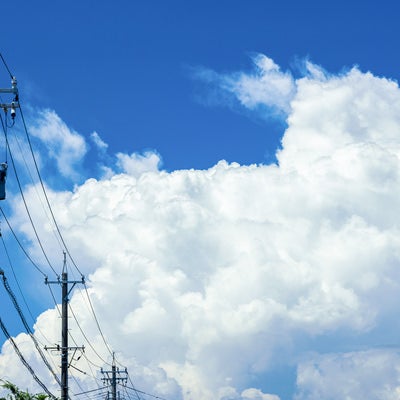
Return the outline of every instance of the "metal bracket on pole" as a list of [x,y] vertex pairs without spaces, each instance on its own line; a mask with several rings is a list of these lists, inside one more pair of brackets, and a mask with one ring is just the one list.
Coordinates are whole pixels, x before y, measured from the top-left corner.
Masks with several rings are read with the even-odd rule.
[[12,102],[8,103],[0,103],[0,108],[6,111],[10,109],[15,112],[15,108],[20,108],[19,102],[17,85],[17,81],[15,77],[13,77],[12,80],[12,88],[0,88],[0,94],[14,94],[14,99]]

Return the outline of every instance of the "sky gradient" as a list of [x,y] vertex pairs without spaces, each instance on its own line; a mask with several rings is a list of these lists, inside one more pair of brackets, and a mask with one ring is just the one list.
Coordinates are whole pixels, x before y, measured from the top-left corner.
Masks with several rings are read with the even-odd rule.
[[[13,271],[33,315],[32,328],[42,344],[53,345],[60,341],[60,319],[43,275],[55,279],[57,274],[45,262],[16,183],[20,179],[26,203],[52,266],[61,273],[63,245],[47,208],[22,124],[24,116],[50,204],[74,262],[68,257],[67,266],[73,278],[87,277],[87,291],[77,286],[71,296],[71,336],[87,347],[85,358],[72,360],[71,393],[97,388],[100,369],[112,360],[88,303],[90,297],[109,348],[116,351],[118,362],[127,367],[135,387],[168,400],[236,400],[397,399],[400,393],[399,304],[400,221],[395,210],[400,198],[400,96],[397,48],[398,26],[395,2],[336,2],[254,1],[76,2],[67,5],[49,1],[38,3],[3,4],[2,15],[9,15],[0,26],[6,39],[0,49],[11,71],[17,76],[23,115],[18,111],[15,125],[7,130],[17,173],[10,167],[6,200],[1,204],[14,230],[42,273],[34,269],[18,247],[7,224],[2,220],[2,234],[12,260],[2,267],[17,293]],[[0,315],[35,370],[53,392],[58,393],[57,384],[45,368],[2,289]],[[32,378],[24,372],[10,344],[1,336],[0,377],[31,388]],[[0,87],[10,86],[5,66],[0,71]],[[55,370],[60,356],[50,353]]]

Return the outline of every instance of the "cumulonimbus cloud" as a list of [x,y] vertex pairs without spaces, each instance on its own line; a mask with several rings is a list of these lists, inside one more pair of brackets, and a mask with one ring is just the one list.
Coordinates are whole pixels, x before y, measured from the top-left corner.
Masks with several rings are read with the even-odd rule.
[[[399,288],[400,218],[395,211],[400,199],[400,90],[395,82],[353,69],[344,74],[328,76],[315,72],[297,80],[280,70],[270,59],[258,57],[258,66],[262,71],[258,78],[242,73],[228,76],[232,92],[247,108],[259,103],[271,108],[273,102],[287,114],[287,126],[277,158],[277,164],[244,166],[222,161],[206,170],[159,171],[157,156],[139,157],[119,154],[118,159],[124,171],[99,180],[90,179],[70,192],[48,192],[67,242],[89,278],[89,293],[111,347],[121,352],[139,385],[164,397],[181,395],[183,399],[278,399],[268,382],[263,388],[253,388],[250,382],[267,375],[277,363],[298,364],[297,398],[315,399],[321,383],[312,377],[316,370],[324,372],[323,381],[332,383],[335,376],[341,376],[342,389],[329,398],[341,400],[346,392],[357,398],[364,398],[363,382],[371,378],[368,373],[361,374],[341,362],[346,352],[334,356],[330,344],[336,349],[348,338],[363,337],[389,327],[400,311],[396,298]],[[90,311],[78,290],[72,297],[71,305],[79,311],[79,321],[100,353],[107,358]],[[379,360],[381,371],[386,371],[396,352],[387,349],[382,357],[367,350],[347,353],[354,360]],[[399,378],[380,373],[378,386],[391,388],[381,399],[391,399],[398,390]],[[38,327],[57,333],[57,310],[50,310],[39,317]],[[317,338],[328,350],[328,355],[311,354],[306,342]],[[0,375],[5,372],[11,359],[6,344],[0,358]],[[47,226],[39,207],[32,213],[41,226]],[[23,226],[17,204],[14,222]],[[346,376],[359,380],[359,384],[350,388],[352,380],[343,378],[344,369]],[[77,376],[82,383],[89,385],[87,377]],[[84,340],[72,323],[76,338]],[[34,199],[32,190],[26,193],[29,200]],[[342,339],[338,344],[334,339],[336,334]]]

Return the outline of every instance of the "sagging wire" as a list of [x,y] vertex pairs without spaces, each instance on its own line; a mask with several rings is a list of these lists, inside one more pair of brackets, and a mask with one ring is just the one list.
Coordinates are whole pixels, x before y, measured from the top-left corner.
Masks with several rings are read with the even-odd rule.
[[38,243],[47,262],[51,269],[58,278],[59,275],[54,268],[51,263],[45,251],[32,218],[31,214],[29,210],[23,190],[17,173],[15,164],[14,159],[11,152],[10,153],[10,157],[14,172],[23,202],[29,219],[31,223],[34,232]]
[[76,393],[75,396],[83,395],[86,394],[99,391],[102,390],[103,390],[107,389],[111,387],[111,385],[107,385],[109,386],[105,386],[100,388],[94,389],[79,393]]
[[[10,157],[13,169],[17,182],[21,196],[22,199],[29,219],[36,237],[38,243],[47,262],[50,267],[57,277],[58,277],[58,275],[51,263],[45,251],[42,243],[40,239],[36,228],[27,204],[25,197],[19,177],[17,171],[13,156],[9,145],[8,140],[6,140],[6,144]],[[1,117],[1,122],[3,127],[3,131],[6,132],[6,130],[4,126],[2,118]]]
[[7,279],[3,271],[0,268],[0,276],[2,276],[4,288],[5,288],[24,326],[27,332],[31,338],[35,346],[35,347],[42,359],[42,360],[53,376],[56,381],[61,388],[61,382],[49,363],[40,347],[38,342],[33,333],[17,301],[16,297],[7,281]]
[[[34,154],[32,145],[27,127],[21,106],[21,104],[19,110],[20,110],[21,118],[23,123],[24,129],[35,167],[42,189],[44,196],[55,226],[60,238],[71,261],[74,266],[78,272],[83,276],[82,272],[79,269],[71,255],[62,235],[50,203],[37,163],[36,158]],[[101,328],[91,300],[87,292],[87,288],[85,284],[85,290],[87,294],[88,299],[91,311],[94,317],[97,327],[102,338],[105,344],[107,349],[112,356],[112,352],[113,353],[108,344],[103,333]]]
[[143,395],[148,396],[155,399],[164,400],[168,400],[162,397],[151,394],[140,390],[133,387],[125,386],[126,388],[134,391]]
[[17,236],[10,223],[6,216],[4,211],[2,207],[0,207],[0,211],[2,214],[10,230],[18,244],[21,249],[25,255],[35,268],[45,277],[47,276],[38,266],[32,259],[27,252],[21,242]]
[[84,283],[84,287],[86,295],[96,323],[104,343],[111,356],[114,357],[114,353],[113,352],[110,348],[101,329],[98,319],[94,310],[94,308],[91,300],[89,295],[86,283]]
[[15,351],[23,364],[27,369],[30,373],[34,379],[51,398],[57,400],[56,396],[53,395],[46,386],[39,378],[35,373],[31,366],[30,365],[26,360],[19,349],[18,345],[16,343],[9,333],[1,318],[0,319],[0,327],[6,337],[12,345]]
[[[5,253],[8,261],[15,281],[19,291],[24,303],[33,322],[35,321],[35,319],[24,295],[16,275],[8,250],[5,244],[5,243],[1,230],[0,231],[0,235]],[[48,341],[44,334],[39,330],[39,331],[45,339],[47,341]]]
[[[127,389],[126,386],[127,385],[121,385],[124,390],[125,393],[129,400],[132,400],[130,394]],[[138,400],[140,400],[140,397],[138,393],[136,391],[135,394]]]
[[[22,109],[19,103],[19,109],[24,129],[29,147],[35,167],[42,189],[45,199],[56,229],[63,245],[68,255],[76,269],[83,277],[82,273],[76,264],[65,242],[56,219],[49,200],[38,166],[32,145]],[[102,331],[96,314],[92,303],[88,295],[89,304],[94,317],[98,328],[102,338],[110,354],[112,355],[112,352],[108,344],[105,339],[104,335]],[[51,265],[38,237],[37,233],[24,198],[21,186],[20,185],[18,177],[17,179],[24,202],[33,228],[37,237],[39,244],[42,249],[46,259],[51,267],[53,271],[58,276],[54,269]],[[12,158],[14,170],[16,175],[17,175],[14,162]],[[9,145],[7,139],[7,146],[10,151]],[[11,150],[9,155],[12,157]],[[87,293],[87,289],[85,285],[86,294]],[[14,117],[15,115],[15,108],[14,110]]]
[[[36,171],[38,175],[39,179],[45,199],[53,220],[55,227],[69,257],[78,272],[83,276],[71,255],[62,235],[52,209],[36,160],[22,110],[19,105],[21,116],[24,128],[28,143],[33,159]],[[49,265],[58,278],[58,275],[52,266],[46,254],[39,238],[24,197],[21,185],[16,170],[15,165],[7,138],[7,119],[5,124],[2,123],[6,138],[6,156],[7,154],[7,149],[9,151],[17,181],[25,207],[29,217],[32,226],[39,244],[46,259]],[[105,344],[111,355],[112,352],[106,340],[102,331],[92,303],[85,285],[85,290],[87,295],[91,311],[95,319],[97,327]],[[9,227],[21,248],[28,257],[34,266],[45,276],[46,276],[34,262],[30,258],[21,243],[17,238],[8,221],[7,222]],[[53,300],[60,315],[61,315],[58,304],[49,285],[49,287]],[[12,79],[14,78],[2,55],[0,54],[2,60]],[[12,119],[14,119],[16,113],[15,108],[12,108]],[[4,217],[5,217],[3,210],[1,209]],[[20,101],[19,100],[16,96],[16,101]],[[90,360],[86,359],[89,363]]]
[[102,361],[106,364],[107,364],[107,360],[106,362],[103,357],[99,354],[91,343],[91,342],[87,337],[78,321],[74,312],[70,304],[69,303],[69,308],[78,327],[83,336],[87,342],[89,346],[101,361]]
[[65,249],[71,261],[79,273],[83,276],[82,272],[80,270],[72,257],[67,245],[66,244],[62,235],[54,214],[43,182],[37,163],[34,153],[32,145],[23,113],[22,109],[20,104],[19,112],[20,110],[21,117],[23,124],[24,129],[28,143],[32,156],[37,174],[48,206],[50,212],[55,226],[58,233]]
[[[36,185],[33,177],[31,172],[31,168],[28,167],[28,164],[23,150],[19,138],[18,140],[18,135],[14,135],[13,138],[15,141],[19,150],[22,159],[24,163],[26,170],[29,176],[32,183],[32,187],[33,187],[36,193],[38,199],[41,205],[43,212],[50,224],[51,225],[53,225],[52,221],[48,213],[46,210],[43,200],[39,193],[37,185]],[[64,249],[60,240],[59,236],[56,234],[55,227],[52,227],[52,232],[61,250],[63,250]]]
[[2,54],[1,53],[0,51],[0,58],[2,61],[5,67],[11,78],[15,77],[14,76],[11,72],[11,71],[8,66]]

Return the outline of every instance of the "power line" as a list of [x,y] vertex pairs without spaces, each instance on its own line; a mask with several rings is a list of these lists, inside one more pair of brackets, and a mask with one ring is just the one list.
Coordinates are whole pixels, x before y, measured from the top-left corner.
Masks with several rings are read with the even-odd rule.
[[[32,320],[32,322],[35,322],[35,319],[25,297],[18,280],[8,251],[3,237],[0,232],[0,236],[3,244],[4,250],[10,266],[14,279],[18,288],[20,294]],[[36,329],[48,343],[50,343],[46,336],[43,333],[39,327],[36,327]],[[44,347],[43,343],[40,343],[40,341],[36,338],[43,348]],[[54,366],[54,362],[52,358],[51,360]]]
[[[43,180],[40,173],[25,120],[22,109],[21,109],[19,104],[18,93],[15,86],[13,86],[14,92],[16,95],[15,101],[17,101],[23,125],[30,151],[39,181],[49,210],[56,230],[61,241],[68,255],[77,271],[81,274],[83,282],[83,275],[82,273],[76,264],[65,242],[51,206]],[[7,135],[7,114],[5,124],[4,123],[0,115],[2,126],[6,141],[6,156],[9,151],[17,182],[25,208],[37,240],[45,258],[50,267],[58,278],[59,280],[59,276],[51,264],[49,259],[45,251],[34,223],[27,203],[24,194],[11,150]],[[106,340],[101,328],[86,286],[85,284],[85,290],[90,308],[90,310],[94,317],[98,329],[108,351],[112,354],[112,352]],[[36,265],[29,256],[15,234],[7,220],[9,227],[21,248],[38,271],[47,278],[47,276]],[[4,59],[0,54],[2,60],[6,68],[16,85],[16,81],[6,63]],[[79,324],[74,314],[74,317],[83,335],[90,345],[91,344]],[[60,313],[59,306],[56,301],[52,290],[50,290],[53,300],[59,313]],[[14,121],[15,109],[11,108],[11,115]],[[23,157],[24,161],[30,175],[30,169],[27,166],[25,158]],[[0,208],[3,215],[6,219],[4,211]],[[97,355],[104,361],[95,350],[93,349]],[[15,303],[17,311],[19,306]],[[85,356],[89,364],[90,360]],[[39,195],[39,200],[42,198]],[[32,174],[31,178],[33,182]]]
[[78,393],[75,394],[75,396],[83,395],[84,394],[95,392],[102,390],[104,390],[110,387],[112,385],[107,385],[109,386],[101,387],[96,389],[90,390],[84,392]]
[[[57,222],[49,200],[39,169],[37,163],[35,155],[33,149],[32,144],[23,113],[21,106],[19,108],[27,140],[32,157],[35,167],[42,189],[44,196],[55,226],[63,245],[64,245],[66,251],[73,264],[82,277],[82,273],[76,264],[69,251],[68,247],[65,242]],[[96,313],[95,313],[93,305],[89,296],[87,296],[92,314],[93,314],[97,327],[109,353],[112,354],[112,352],[107,342],[106,341],[98,320]],[[28,215],[30,215],[25,200],[24,201],[27,209]],[[32,221],[32,225],[35,231],[35,228]],[[85,290],[87,294],[87,289],[85,285]],[[21,194],[23,194],[22,189],[21,190]],[[45,257],[46,255],[44,251]]]
[[50,286],[51,285],[47,285],[49,288],[53,301],[58,312],[60,319],[61,317],[61,312],[59,308],[59,306],[57,302],[54,294]]
[[89,340],[81,327],[71,306],[71,304],[69,304],[69,308],[77,325],[83,336],[87,342],[89,346],[99,358],[99,359],[105,363],[107,363],[104,359],[96,350],[91,343],[91,341]]
[[69,251],[68,247],[65,242],[60,230],[54,214],[49,200],[47,194],[37,163],[36,158],[34,154],[30,138],[21,106],[19,108],[24,129],[35,166],[44,195],[56,229],[64,246],[67,253],[73,264],[79,273],[83,276],[82,272],[80,270],[76,264]]
[[37,270],[45,277],[47,276],[38,266],[32,259],[27,252],[21,242],[18,238],[10,223],[5,214],[2,207],[0,207],[0,210],[9,228],[18,244],[21,249],[24,253],[28,259]]
[[[22,199],[29,219],[39,245],[46,260],[48,264],[55,274],[57,276],[58,276],[57,272],[55,270],[50,262],[50,261],[45,251],[32,218],[31,214],[28,207],[23,191],[21,183],[19,178],[14,160],[8,141],[7,140],[7,145],[10,155],[10,157],[14,172]],[[3,120],[1,119],[3,127],[3,131],[5,131],[6,132],[4,127]]]
[[[23,150],[21,146],[20,140],[18,139],[18,135],[14,135],[13,138],[15,141],[19,150],[20,154],[25,166],[27,172],[29,176],[32,183],[32,187],[33,187],[36,193],[38,199],[41,205],[43,211],[51,226],[53,223],[45,208],[45,206],[42,198],[39,193],[38,188],[33,177],[31,172],[31,168],[28,167],[28,164]],[[52,232],[55,238],[59,245],[61,250],[63,250],[62,244],[59,237],[56,234],[54,226],[53,227]]]
[[17,301],[16,297],[7,281],[7,279],[3,271],[0,268],[0,273],[3,277],[3,284],[22,322],[27,332],[31,338],[37,350],[46,366],[49,370],[58,384],[61,386],[61,382],[55,373],[52,368],[41,349],[34,335],[28,324],[24,315]]
[[39,379],[30,365],[26,360],[19,349],[16,343],[7,330],[3,322],[0,317],[0,327],[2,330],[7,339],[9,340],[18,356],[23,364],[28,370],[34,379],[51,398],[56,399],[56,398],[49,390],[43,382]]
[[168,400],[162,397],[158,396],[148,393],[145,392],[140,390],[133,387],[125,386],[126,388],[134,391],[141,394],[151,397],[155,399],[164,400]]
[[[23,192],[21,183],[19,178],[14,160],[9,143],[7,135],[7,108],[4,108],[6,123],[3,122],[3,118],[0,116],[1,123],[5,138],[6,144],[6,155],[8,154],[7,151],[9,152],[14,172],[23,202],[28,216],[35,234],[37,240],[45,258],[51,269],[52,269],[56,276],[58,275],[51,264],[44,249],[38,234],[32,218]],[[16,86],[16,81],[13,77],[13,93],[15,93],[15,101],[19,108],[19,101],[18,92]],[[14,103],[12,103],[11,108],[13,122],[16,114],[16,111],[13,105]],[[25,123],[23,117],[22,111],[20,110],[25,129],[26,129]],[[30,145],[31,153],[34,158],[33,150]],[[38,166],[34,157],[36,168]],[[29,144],[30,144],[29,137],[27,135]]]
[[0,52],[0,57],[5,67],[11,78],[13,78],[13,75],[10,70],[2,54]]
[[[129,400],[131,400],[131,397],[126,387],[126,385],[123,385],[123,387],[124,391],[127,396]],[[136,391],[134,392],[138,400],[141,400],[139,395]]]
[[93,307],[93,305],[88,292],[87,287],[85,282],[84,285],[85,292],[87,296],[90,307],[94,316],[95,320],[96,323],[102,338],[108,350],[112,357],[114,357],[114,353],[111,350],[108,344],[105,339],[104,335],[100,327],[100,325]]
[[0,230],[0,235],[4,249],[7,258],[12,272],[13,276],[18,288],[20,294],[26,307],[31,318],[34,323],[35,319],[36,318],[34,318],[26,299],[24,295],[16,275],[9,253],[5,244],[5,242],[2,234]]

